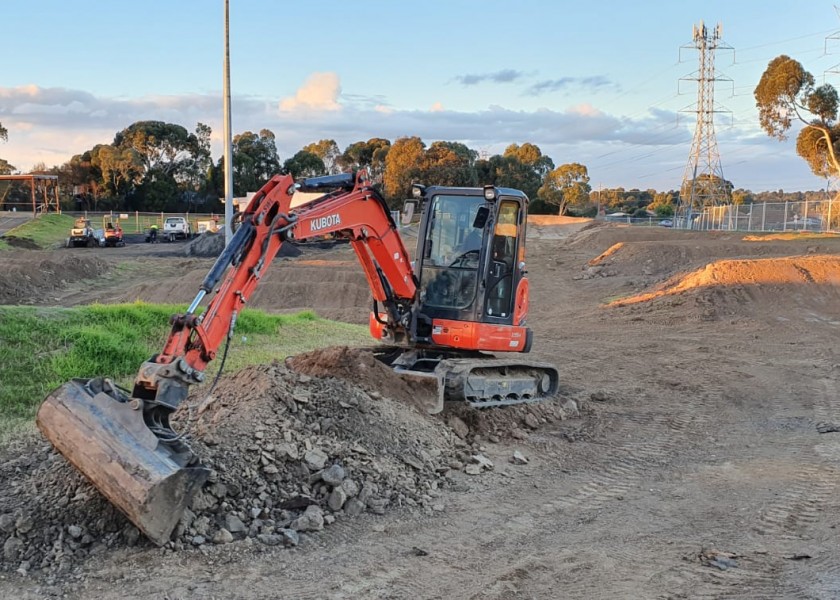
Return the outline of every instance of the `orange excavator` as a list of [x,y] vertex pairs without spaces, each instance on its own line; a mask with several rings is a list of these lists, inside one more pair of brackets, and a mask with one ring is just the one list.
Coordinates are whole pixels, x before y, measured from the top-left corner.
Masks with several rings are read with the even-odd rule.
[[[38,409],[37,424],[48,440],[145,534],[158,545],[166,543],[195,492],[205,483],[208,473],[169,419],[186,399],[190,386],[204,382],[206,368],[224,344],[222,365],[240,313],[284,242],[332,234],[350,240],[373,292],[370,331],[381,343],[376,356],[404,375],[436,382],[436,393],[425,408],[432,413],[440,411],[446,399],[483,407],[538,401],[553,396],[558,388],[558,371],[553,365],[515,358],[530,350],[534,336],[526,325],[529,295],[525,264],[526,195],[517,190],[496,187],[464,188],[413,185],[413,204],[422,210],[415,261],[411,261],[390,210],[363,170],[359,172],[310,178],[296,183],[291,176],[274,176],[250,201],[234,235],[205,278],[187,312],[171,317],[171,331],[161,351],[140,366],[131,391],[120,388],[107,378],[72,380],[51,393]],[[295,191],[321,194],[307,203],[291,208]],[[208,295],[212,297],[204,311],[199,307]],[[499,359],[492,352],[516,353]]]

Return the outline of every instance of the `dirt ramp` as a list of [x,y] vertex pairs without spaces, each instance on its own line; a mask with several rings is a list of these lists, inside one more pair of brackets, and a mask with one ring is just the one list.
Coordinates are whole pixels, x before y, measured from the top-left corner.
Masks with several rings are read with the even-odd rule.
[[[586,249],[598,253],[602,252],[617,243],[622,242],[627,243],[631,242],[652,241],[683,240],[697,237],[695,232],[671,229],[657,226],[645,227],[599,222],[595,221],[585,226],[579,231],[571,236],[567,242],[571,248]],[[717,237],[717,234],[711,234]]]
[[840,257],[831,255],[808,256],[716,261],[694,271],[671,278],[653,290],[609,302],[607,307],[622,307],[638,305],[661,306],[681,306],[688,311],[700,311],[703,318],[709,319],[722,314],[731,315],[738,314],[760,318],[764,315],[783,315],[788,314],[811,315],[818,320],[833,320],[839,318],[836,307],[840,298]]
[[29,304],[43,304],[45,299],[51,292],[59,290],[76,281],[100,277],[110,269],[109,263],[95,256],[82,254],[84,251],[67,250],[66,252],[45,252],[5,253],[0,256],[0,305]]

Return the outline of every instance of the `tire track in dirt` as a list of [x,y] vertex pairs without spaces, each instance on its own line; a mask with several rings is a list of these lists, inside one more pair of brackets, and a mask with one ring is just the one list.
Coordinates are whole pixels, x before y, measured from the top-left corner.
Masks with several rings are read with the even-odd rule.
[[[587,471],[595,475],[579,480],[574,473],[565,476],[567,492],[551,500],[533,492],[525,478],[514,482],[503,495],[519,499],[516,507],[511,507],[504,500],[498,504],[489,499],[492,514],[488,516],[486,508],[462,511],[453,517],[465,539],[440,546],[437,533],[414,535],[413,540],[432,549],[434,568],[429,570],[437,575],[431,580],[418,575],[415,565],[406,560],[371,561],[383,565],[361,579],[345,573],[349,580],[330,598],[369,597],[408,598],[504,598],[523,585],[518,575],[524,570],[531,573],[546,560],[557,561],[558,537],[574,521],[584,522],[639,486],[651,471],[679,455],[686,447],[685,439],[695,430],[702,432],[711,421],[715,399],[710,395],[708,399],[696,400],[676,414],[651,413],[637,414],[616,425],[615,435],[632,434],[633,439],[621,447],[608,449]],[[596,568],[600,560],[582,560],[580,547],[570,551],[578,558],[568,557],[570,577],[557,581],[557,565],[552,561],[554,584],[550,589],[567,597],[593,597],[592,579],[573,574]],[[631,547],[614,554],[610,558],[626,577],[632,577],[640,590],[645,588],[646,576],[633,568],[638,556]],[[403,537],[396,535],[383,541],[380,550],[393,557],[405,552]],[[333,539],[342,538],[342,545],[348,545],[356,530],[348,526],[341,532],[333,531]],[[313,590],[297,589],[301,598],[323,597],[323,586]],[[486,521],[503,524],[491,531],[482,525]],[[518,561],[511,558],[519,555],[519,548],[527,548],[529,552]],[[441,570],[458,571],[441,577]],[[454,581],[461,582],[456,588],[451,587]],[[464,556],[474,556],[465,562]]]
[[[813,556],[800,550],[808,547],[813,525],[820,522],[822,514],[836,493],[839,470],[834,466],[840,456],[840,446],[834,443],[822,450],[816,444],[816,432],[792,428],[784,438],[790,462],[774,465],[775,469],[788,469],[793,475],[783,480],[786,484],[775,499],[762,508],[753,519],[744,524],[747,554],[737,557],[738,567],[723,572],[695,563],[686,570],[669,572],[668,589],[691,590],[691,598],[795,598],[834,597],[840,588],[840,562],[834,552],[822,552]],[[764,411],[777,421],[783,423],[804,412],[812,414],[815,422],[825,421],[829,415],[838,415],[840,406],[834,381],[825,379],[812,384],[796,385],[786,394],[768,394],[769,401]],[[784,555],[769,556],[763,547],[780,544],[788,549]],[[792,381],[809,381],[799,373]],[[707,584],[715,585],[713,589],[705,590]],[[829,458],[831,464],[824,464],[824,458]],[[804,571],[810,572],[812,576],[804,576]]]

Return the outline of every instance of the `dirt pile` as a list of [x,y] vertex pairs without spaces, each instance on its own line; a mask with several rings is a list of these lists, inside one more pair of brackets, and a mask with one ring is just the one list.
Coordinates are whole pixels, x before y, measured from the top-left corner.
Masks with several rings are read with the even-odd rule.
[[[212,472],[210,480],[197,495],[168,546],[175,550],[223,544],[248,537],[268,546],[298,544],[301,534],[319,531],[336,520],[365,512],[382,513],[391,507],[415,507],[431,512],[459,446],[469,455],[467,446],[443,423],[402,404],[339,379],[310,377],[275,364],[244,369],[222,381],[209,399],[196,398],[180,417],[191,434],[191,444]],[[66,577],[90,558],[111,549],[136,545],[151,547],[146,540],[46,443],[31,444],[10,450],[0,467],[4,487],[0,492],[0,571],[44,570],[52,577]]]
[[84,255],[79,252],[69,251],[65,253],[34,252],[26,254],[25,260],[18,260],[13,256],[0,255],[0,305],[29,304],[43,303],[51,291],[60,289],[71,283],[81,280],[99,277],[106,273],[110,267],[108,262],[96,256]]
[[840,287],[840,257],[828,255],[749,260],[722,260],[713,262],[698,270],[671,278],[656,290],[613,301],[607,306],[623,306],[645,302],[666,296],[671,296],[718,287],[729,287],[735,289],[745,286],[754,286],[760,288],[777,288],[781,286],[800,284],[826,285],[833,287]]
[[[586,408],[586,402],[559,395],[550,401],[481,410],[474,409],[465,403],[448,403],[440,417],[460,439],[476,447],[484,440],[497,442],[503,439],[526,439],[530,433],[544,425],[579,416]],[[330,347],[291,357],[285,361],[287,365],[298,372],[320,377],[335,377],[349,381],[373,393],[396,399],[405,404],[421,407],[425,404],[418,396],[431,396],[437,393],[436,383],[431,380],[419,381],[401,378],[390,368],[378,361],[368,349],[341,347]]]
[[[215,257],[220,255],[225,246],[225,240],[223,230],[218,232],[206,232],[189,242],[185,247],[184,252],[186,256],[205,257]],[[298,256],[302,253],[297,247],[290,243],[286,243],[281,246],[277,256],[288,257],[294,257]]]
[[399,378],[392,369],[376,359],[373,353],[364,349],[343,347],[329,347],[287,358],[286,364],[299,373],[317,377],[334,377],[348,381],[365,389],[410,405],[414,404],[418,395],[437,396],[437,383],[433,380],[423,381]]

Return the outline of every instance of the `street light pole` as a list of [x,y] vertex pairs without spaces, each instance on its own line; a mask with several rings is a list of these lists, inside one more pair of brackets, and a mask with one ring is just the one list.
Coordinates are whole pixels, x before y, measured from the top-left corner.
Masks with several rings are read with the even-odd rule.
[[231,97],[230,92],[229,36],[229,0],[224,0],[224,43],[223,108],[224,168],[225,218],[224,224],[225,246],[229,244],[232,238],[233,204],[232,150],[231,129],[230,101]]

